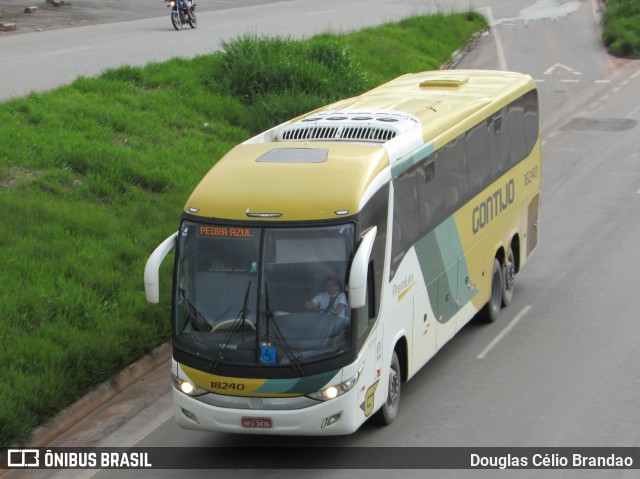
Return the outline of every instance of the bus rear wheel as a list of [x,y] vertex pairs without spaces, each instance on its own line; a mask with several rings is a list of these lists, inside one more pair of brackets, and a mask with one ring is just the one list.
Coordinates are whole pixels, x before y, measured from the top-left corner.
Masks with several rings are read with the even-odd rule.
[[497,258],[494,258],[491,282],[491,292],[489,301],[485,306],[483,313],[483,315],[488,322],[495,322],[497,319],[502,306],[503,292],[504,287],[503,282],[502,266]]
[[379,424],[388,425],[398,416],[401,388],[401,373],[399,360],[395,351],[394,351],[391,362],[389,373],[388,395],[385,403],[379,411],[374,416],[374,421]]
[[512,248],[509,248],[509,252],[508,261],[504,263],[503,270],[503,277],[502,282],[503,286],[502,293],[502,306],[505,307],[511,303],[513,296],[515,280],[515,257]]

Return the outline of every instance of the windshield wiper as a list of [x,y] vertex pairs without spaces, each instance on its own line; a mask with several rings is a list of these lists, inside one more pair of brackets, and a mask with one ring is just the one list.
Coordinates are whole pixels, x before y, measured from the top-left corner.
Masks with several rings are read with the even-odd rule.
[[[219,367],[221,359],[224,359],[224,353],[233,337],[240,327],[242,327],[247,318],[248,312],[248,302],[251,285],[251,281],[249,281],[245,296],[242,310],[237,315],[231,328],[227,333],[222,343],[220,343],[218,356],[212,360],[209,367],[209,371],[211,372]],[[244,328],[243,330],[243,343],[244,341]]]
[[187,304],[188,309],[188,313],[187,318],[181,331],[185,331],[189,323],[191,323],[193,329],[197,331],[207,331],[211,329],[209,323],[203,314],[188,300],[184,299],[183,301]]
[[292,366],[301,377],[304,373],[303,370],[298,359],[287,342],[275,320],[272,312],[269,306],[269,299],[267,285],[265,282],[265,296],[266,318],[266,341],[269,342],[269,326],[272,325],[276,338],[281,345]]

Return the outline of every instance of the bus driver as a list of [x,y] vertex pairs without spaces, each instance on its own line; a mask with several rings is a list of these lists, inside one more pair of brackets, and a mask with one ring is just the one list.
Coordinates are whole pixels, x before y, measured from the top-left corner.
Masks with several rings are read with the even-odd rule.
[[326,284],[326,291],[320,292],[312,299],[305,303],[305,307],[308,309],[312,309],[335,315],[343,319],[347,319],[348,305],[346,294],[341,289],[337,277],[333,276],[328,276]]

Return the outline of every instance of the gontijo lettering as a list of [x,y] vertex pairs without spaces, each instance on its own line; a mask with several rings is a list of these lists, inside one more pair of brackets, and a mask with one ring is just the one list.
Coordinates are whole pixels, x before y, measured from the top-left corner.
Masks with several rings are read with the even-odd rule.
[[472,224],[474,235],[488,224],[510,205],[515,201],[515,181],[512,179],[506,183],[504,187],[496,191],[473,209],[472,218]]

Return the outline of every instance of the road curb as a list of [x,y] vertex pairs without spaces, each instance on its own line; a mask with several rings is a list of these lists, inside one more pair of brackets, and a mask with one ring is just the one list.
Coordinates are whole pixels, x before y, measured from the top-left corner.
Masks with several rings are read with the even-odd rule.
[[445,70],[454,69],[460,62],[472,49],[476,47],[481,38],[489,34],[491,29],[487,28],[485,31],[478,32],[471,36],[471,37],[465,46],[460,49],[455,51],[447,62],[443,63],[440,67],[441,70]]
[[119,373],[62,411],[50,421],[34,430],[27,447],[45,447],[80,421],[85,418],[119,394],[133,385],[143,377],[164,364],[171,359],[172,351],[170,342],[161,345],[148,354]]

